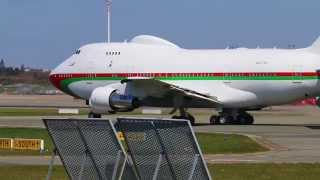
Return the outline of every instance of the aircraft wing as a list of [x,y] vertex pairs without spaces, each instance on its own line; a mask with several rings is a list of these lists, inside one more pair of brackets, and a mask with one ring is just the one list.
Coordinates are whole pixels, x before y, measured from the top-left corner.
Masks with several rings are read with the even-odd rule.
[[150,91],[149,94],[153,92],[155,94],[156,94],[160,91],[164,91],[171,94],[177,95],[181,95],[181,96],[190,98],[196,101],[207,102],[205,103],[211,104],[216,107],[222,104],[217,100],[217,97],[213,96],[211,96],[207,93],[203,93],[199,90],[196,89],[196,87],[190,87],[192,86],[184,87],[183,85],[179,85],[166,81],[164,81],[156,79],[143,77],[139,78],[140,77],[134,77],[121,81],[128,83],[137,88],[142,89],[155,89],[155,91]]

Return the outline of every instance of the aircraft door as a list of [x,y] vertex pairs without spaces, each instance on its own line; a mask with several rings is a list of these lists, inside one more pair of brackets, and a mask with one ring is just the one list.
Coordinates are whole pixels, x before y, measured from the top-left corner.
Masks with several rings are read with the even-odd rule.
[[303,82],[303,76],[302,69],[303,69],[302,65],[295,65],[294,67],[293,65],[293,69],[292,73],[293,73],[291,77],[292,77],[292,83],[295,84],[302,84]]

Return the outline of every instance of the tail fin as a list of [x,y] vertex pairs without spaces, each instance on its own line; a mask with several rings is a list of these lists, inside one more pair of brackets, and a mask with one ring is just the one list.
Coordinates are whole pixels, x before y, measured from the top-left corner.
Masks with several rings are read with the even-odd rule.
[[320,54],[320,36],[312,45],[310,48],[310,49],[312,52]]

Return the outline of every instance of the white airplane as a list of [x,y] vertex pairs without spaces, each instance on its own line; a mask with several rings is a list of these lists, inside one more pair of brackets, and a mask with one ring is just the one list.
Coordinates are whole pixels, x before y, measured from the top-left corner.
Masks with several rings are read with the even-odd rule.
[[247,111],[260,109],[268,106],[285,104],[311,97],[320,96],[320,37],[311,47],[300,49],[248,49],[244,48],[217,50],[194,50],[184,49],[166,40],[154,36],[142,35],[134,38],[129,42],[119,43],[96,43],[83,46],[74,54],[51,72],[50,81],[59,89],[70,95],[86,100],[91,110],[89,117],[99,118],[103,114],[130,111],[142,106],[159,107],[172,107],[181,114],[172,118],[189,119],[193,125],[196,119],[185,110],[189,108],[213,108],[219,112],[219,116],[210,116],[210,124],[252,124],[255,120]]

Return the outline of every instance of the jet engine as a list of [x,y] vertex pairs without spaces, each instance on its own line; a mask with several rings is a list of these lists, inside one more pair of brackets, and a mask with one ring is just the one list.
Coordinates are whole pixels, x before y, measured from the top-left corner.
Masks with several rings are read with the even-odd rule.
[[138,99],[129,95],[117,94],[117,89],[110,87],[106,86],[108,87],[99,87],[93,90],[89,100],[89,104],[92,112],[95,113],[100,114],[104,114],[114,112],[128,112],[134,110],[134,109],[139,107]]

